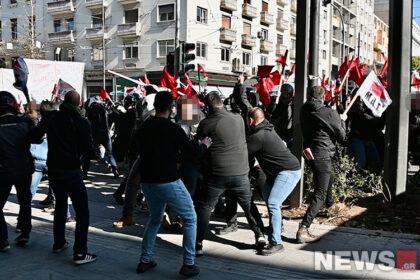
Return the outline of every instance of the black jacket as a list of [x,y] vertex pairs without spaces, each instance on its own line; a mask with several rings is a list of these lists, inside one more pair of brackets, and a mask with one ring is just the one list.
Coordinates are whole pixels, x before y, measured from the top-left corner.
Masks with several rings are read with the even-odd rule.
[[256,157],[264,173],[269,177],[275,177],[279,172],[287,170],[290,171],[295,171],[300,169],[300,164],[296,157],[291,153],[282,140],[277,134],[274,129],[274,126],[266,120],[256,126],[256,128],[251,130],[251,135],[247,138],[248,152],[251,158]]
[[31,119],[24,117],[15,116],[10,114],[0,116],[0,175],[10,175],[14,176],[29,175],[33,173],[34,169],[34,165],[30,151],[31,135],[35,126]]
[[246,141],[244,121],[241,116],[226,111],[223,109],[213,113],[200,122],[197,132],[198,139],[201,139],[207,136],[211,138],[213,142],[208,151],[207,163],[210,165],[208,170],[211,175],[222,176],[234,176],[247,174],[249,170],[248,161],[248,154]]
[[82,117],[78,108],[69,104],[63,103],[60,107],[60,111],[56,111],[48,112],[35,129],[33,136],[33,141],[40,142],[45,133],[47,134],[48,142],[48,146],[47,165],[50,172],[80,172],[80,157],[83,156],[89,159],[94,158],[94,149],[92,139],[91,128],[89,123],[86,119]]
[[274,124],[275,130],[281,138],[287,142],[293,138],[293,118],[294,106],[291,100],[286,103],[280,102],[276,107],[273,113],[272,113],[270,121]]
[[364,140],[373,140],[378,138],[376,137],[384,137],[382,132],[385,126],[385,113],[379,118],[374,116],[371,110],[365,105],[363,101],[358,100],[351,108],[348,113],[348,119],[350,122],[350,137],[355,137]]
[[341,119],[337,111],[327,107],[319,100],[312,98],[303,105],[301,111],[301,125],[304,141],[304,148],[310,147],[315,159],[325,159],[331,157],[335,154],[336,148],[335,146],[336,142],[343,142],[345,138],[345,123]]
[[250,112],[253,108],[248,99],[245,86],[243,84],[237,83],[234,88],[232,95],[233,98],[236,104],[238,105],[242,112],[243,116],[247,117],[248,112]]
[[104,105],[96,102],[94,102],[88,107],[86,111],[86,115],[91,125],[92,134],[93,138],[95,144],[99,144],[108,143],[109,139],[109,129],[107,113],[106,109]]

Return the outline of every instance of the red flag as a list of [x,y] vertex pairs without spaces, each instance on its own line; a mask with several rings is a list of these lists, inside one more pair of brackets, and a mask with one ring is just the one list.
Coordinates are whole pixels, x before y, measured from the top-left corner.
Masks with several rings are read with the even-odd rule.
[[[279,72],[278,71],[274,71],[276,72],[271,73],[269,77],[274,85],[278,85],[280,84],[281,76]],[[283,81],[284,83],[284,80]]]
[[185,74],[186,82],[187,86],[185,87],[178,88],[178,92],[179,91],[187,95],[191,95],[194,96],[198,95],[198,94],[193,87],[193,83],[192,82],[187,74]]
[[261,78],[267,78],[269,77],[273,67],[275,66],[266,65],[264,66],[258,66],[258,70],[257,75],[258,76]]
[[106,90],[103,88],[102,87],[100,94],[101,98],[102,98],[106,100],[106,99],[110,99],[110,97]]
[[53,87],[52,95],[56,95],[57,91],[57,84],[54,84],[54,89]]
[[150,83],[149,79],[147,78],[147,74],[145,74],[144,77],[141,77],[141,80],[147,85],[151,84]]
[[161,87],[164,87],[170,89],[175,99],[178,97],[177,88],[177,84],[178,86],[177,80],[172,76],[171,76],[167,70],[167,66],[166,65],[162,73],[160,84]]
[[350,66],[350,70],[349,79],[352,80],[360,87],[363,82],[363,78],[360,72],[359,65],[360,60],[361,59],[357,58],[353,60]]
[[326,89],[325,76],[325,75],[324,73],[321,83],[321,87],[325,89]]
[[341,85],[341,81],[342,80],[338,79],[337,78],[335,87],[334,92],[335,93],[333,94],[338,95],[342,93],[342,89],[340,92],[339,89]]
[[349,65],[349,56],[346,56],[346,60],[340,67],[339,72],[338,72],[341,77],[344,77],[348,69]]
[[208,78],[207,74],[205,70],[202,66],[203,65],[198,64],[198,72],[203,72],[203,76],[204,80],[208,80]]
[[389,66],[389,61],[388,59],[382,51],[382,55],[385,61],[385,63],[381,72],[380,77],[382,80],[385,75]]
[[276,63],[280,64],[284,67],[283,68],[286,66],[287,66],[288,50],[288,49],[286,50],[284,55],[279,57],[276,61]]
[[296,63],[294,64],[293,65],[289,73],[289,76],[291,76],[295,73]]
[[275,85],[272,79],[270,78],[262,78],[258,83],[253,86],[257,89],[257,91],[260,97],[260,99],[264,106],[267,107],[270,105],[271,99],[270,95],[270,91],[272,91]]

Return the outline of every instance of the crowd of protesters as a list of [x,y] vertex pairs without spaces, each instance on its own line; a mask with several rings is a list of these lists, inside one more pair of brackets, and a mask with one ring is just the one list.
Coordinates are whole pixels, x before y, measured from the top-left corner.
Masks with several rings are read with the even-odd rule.
[[[305,149],[310,153],[307,162],[313,173],[315,192],[296,235],[297,243],[315,242],[320,238],[311,234],[309,228],[322,206],[331,207],[337,202],[333,200],[334,175],[332,160],[338,143],[344,143],[346,136],[349,148],[357,163],[357,168],[380,172],[382,167],[384,118],[376,118],[362,102],[354,105],[347,117],[324,102],[325,89],[317,85],[311,89],[309,100],[303,106],[300,113],[301,123],[299,128],[293,125],[293,87],[288,83],[281,85],[280,98],[272,98],[272,103],[267,108],[259,102],[258,95],[244,85],[244,78],[240,77],[230,97],[224,101],[217,91],[201,96],[182,96],[175,101],[171,92],[163,91],[143,97],[137,94],[129,94],[120,106],[99,97],[89,99],[82,105],[79,93],[69,91],[61,104],[46,102],[41,105],[40,117],[34,112],[22,116],[15,98],[8,92],[0,91],[0,211],[4,207],[12,187],[15,186],[20,207],[17,227],[21,233],[14,242],[22,246],[29,242],[31,227],[31,200],[43,175],[48,174],[50,193],[43,203],[47,205],[55,201],[53,252],[58,253],[70,246],[65,237],[65,224],[71,216],[68,201],[69,196],[75,213],[76,226],[73,253],[75,264],[84,264],[96,260],[96,256],[88,252],[87,243],[89,220],[88,197],[83,179],[88,178],[91,159],[105,163],[116,178],[120,178],[118,163],[128,161],[129,168],[114,196],[117,203],[123,205],[122,218],[114,223],[115,229],[135,224],[134,211],[137,204],[149,211],[150,215],[143,237],[138,273],[142,273],[157,265],[153,258],[153,247],[161,224],[172,230],[183,230],[183,264],[179,273],[186,276],[193,276],[200,273],[194,258],[204,254],[204,242],[213,209],[226,217],[226,226],[217,233],[226,234],[237,230],[237,203],[241,207],[255,238],[256,252],[261,255],[269,255],[284,250],[282,239],[282,205],[296,186],[302,175],[300,160],[292,154],[293,140],[293,129],[302,129]],[[4,213],[0,212],[0,251],[7,251],[10,247]],[[269,215],[269,226],[265,226],[254,200],[254,192],[265,200]],[[350,130],[347,138],[346,127]]]

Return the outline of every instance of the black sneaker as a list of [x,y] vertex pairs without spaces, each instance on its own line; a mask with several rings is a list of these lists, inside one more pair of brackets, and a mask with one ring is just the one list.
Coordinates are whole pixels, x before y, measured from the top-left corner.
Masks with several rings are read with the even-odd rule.
[[113,196],[115,200],[118,205],[124,205],[124,200],[122,196],[122,195],[115,193],[113,193]]
[[15,232],[16,233],[21,233],[22,232],[20,228],[18,227],[16,227]]
[[64,245],[58,246],[55,244],[53,246],[53,250],[52,248],[53,253],[59,253],[63,251],[67,248],[69,247],[69,243],[67,242],[65,242]]
[[50,195],[49,195],[42,201],[38,203],[43,206],[47,206],[53,203],[54,201],[53,197]]
[[23,233],[19,235],[14,241],[15,244],[21,246],[25,246],[29,241],[29,234],[23,234]]
[[53,202],[52,204],[51,204],[47,207],[43,209],[44,212],[49,213],[53,213],[55,210],[55,206]]
[[199,268],[194,264],[195,265],[183,265],[180,270],[179,273],[184,276],[189,277],[193,277],[199,274],[200,272]]
[[10,250],[10,245],[8,241],[6,240],[1,242],[0,243],[0,252],[4,252],[8,251],[9,248]]
[[217,235],[224,235],[229,233],[236,232],[238,230],[238,226],[237,223],[233,223],[226,225],[226,226],[221,229],[220,229],[217,231],[216,232]]
[[204,255],[203,251],[203,247],[201,242],[197,242],[199,243],[196,243],[196,257],[202,257]]
[[150,269],[157,266],[157,263],[156,262],[152,260],[153,261],[151,261],[147,263],[140,262],[137,267],[137,268],[136,272],[140,274],[141,273],[143,273],[149,269]]
[[90,263],[96,261],[97,257],[96,255],[87,253],[88,254],[82,255],[80,254],[74,255],[73,259],[75,264],[78,265],[80,265]]
[[120,175],[117,169],[117,167],[113,166],[111,166],[111,170],[114,175],[114,179],[115,177],[116,179],[120,177]]
[[284,246],[282,244],[278,244],[275,242],[270,242],[270,244],[259,252],[260,255],[266,256],[271,255],[275,253],[280,252],[284,250]]
[[255,236],[256,244],[255,242],[258,251],[262,250],[267,243],[265,238],[263,234],[261,233]]

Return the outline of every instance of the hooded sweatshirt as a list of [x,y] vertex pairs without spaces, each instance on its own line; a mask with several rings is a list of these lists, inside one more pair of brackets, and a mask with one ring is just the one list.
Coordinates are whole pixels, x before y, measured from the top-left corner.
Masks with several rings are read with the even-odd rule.
[[295,171],[300,169],[300,165],[297,159],[286,146],[284,142],[275,131],[273,125],[266,120],[265,120],[252,129],[251,133],[247,140],[248,152],[251,158],[256,157],[262,169],[268,177],[274,177],[283,171]]

